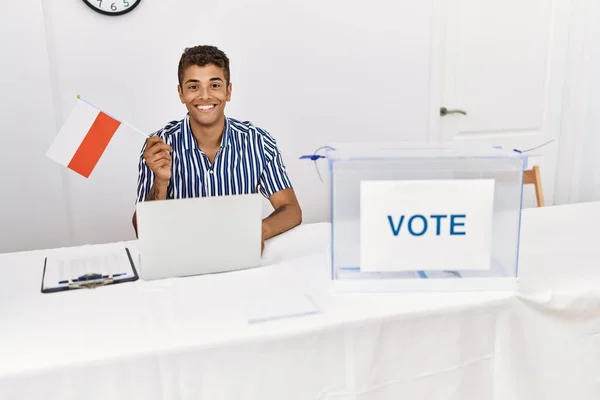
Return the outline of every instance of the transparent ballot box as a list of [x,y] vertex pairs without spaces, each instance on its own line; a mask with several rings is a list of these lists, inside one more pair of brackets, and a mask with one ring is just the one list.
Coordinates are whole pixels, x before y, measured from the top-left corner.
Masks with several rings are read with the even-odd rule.
[[331,192],[331,276],[334,291],[366,292],[371,291],[428,291],[513,290],[518,276],[518,260],[523,174],[527,159],[523,153],[489,147],[471,147],[452,145],[333,144],[328,152]]

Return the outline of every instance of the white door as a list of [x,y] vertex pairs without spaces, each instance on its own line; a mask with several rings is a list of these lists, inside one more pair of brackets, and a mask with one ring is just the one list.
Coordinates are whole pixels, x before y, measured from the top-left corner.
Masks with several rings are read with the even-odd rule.
[[[431,100],[431,125],[430,138],[434,140],[464,140],[522,150],[532,148],[554,139],[550,144],[529,153],[529,166],[540,165],[546,206],[553,203],[562,99],[566,45],[568,38],[569,0],[436,0],[433,57],[440,57],[432,64],[440,67],[433,70]],[[531,184],[524,188],[524,207],[535,206],[535,193]],[[446,108],[450,112],[442,117],[441,108]],[[442,88],[436,92],[433,87]]]

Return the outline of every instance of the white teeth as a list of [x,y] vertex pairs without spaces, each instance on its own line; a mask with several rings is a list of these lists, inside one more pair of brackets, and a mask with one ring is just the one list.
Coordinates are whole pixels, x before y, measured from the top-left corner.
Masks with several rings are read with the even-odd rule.
[[215,107],[213,106],[215,105],[200,105],[202,106],[198,106],[196,107],[200,110],[209,110]]

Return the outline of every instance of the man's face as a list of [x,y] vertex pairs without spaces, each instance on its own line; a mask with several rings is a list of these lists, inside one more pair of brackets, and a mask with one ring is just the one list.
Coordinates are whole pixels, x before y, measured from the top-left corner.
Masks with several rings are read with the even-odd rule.
[[212,126],[222,121],[224,117],[224,110],[226,102],[230,101],[231,93],[231,84],[227,84],[224,75],[223,69],[213,64],[210,64],[202,67],[194,65],[189,67],[185,70],[181,85],[178,89],[181,102],[186,105],[191,118],[200,126]]

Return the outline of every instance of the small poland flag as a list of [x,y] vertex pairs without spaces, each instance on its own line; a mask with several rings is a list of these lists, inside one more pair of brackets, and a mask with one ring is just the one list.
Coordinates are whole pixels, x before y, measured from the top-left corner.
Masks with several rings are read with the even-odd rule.
[[143,134],[130,126],[115,119],[89,103],[78,97],[78,100],[74,108],[52,144],[46,153],[47,157],[65,166],[84,177],[88,178],[103,154],[114,135],[121,127],[125,126]]

